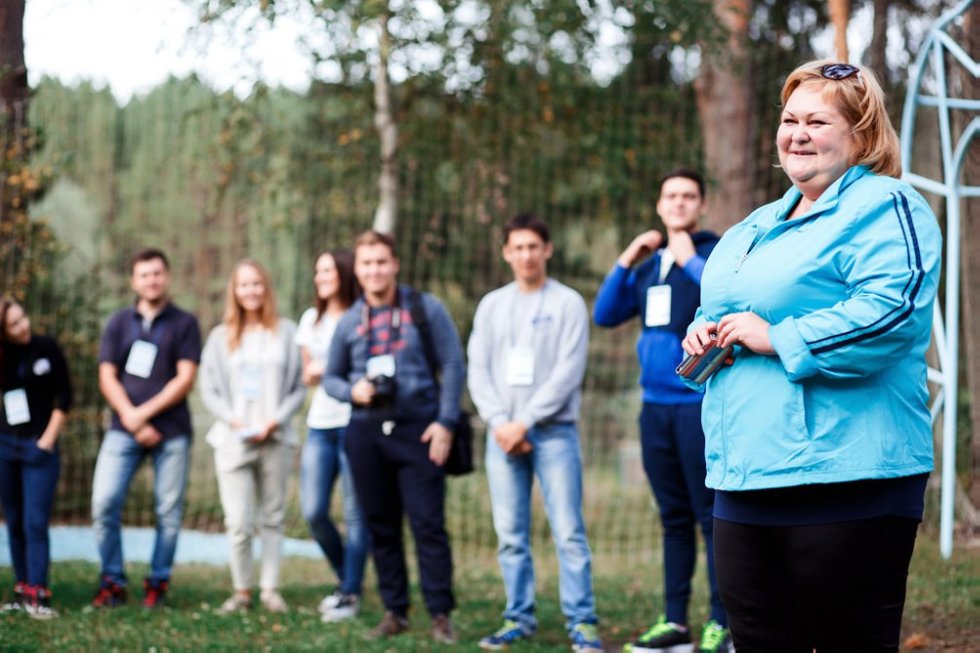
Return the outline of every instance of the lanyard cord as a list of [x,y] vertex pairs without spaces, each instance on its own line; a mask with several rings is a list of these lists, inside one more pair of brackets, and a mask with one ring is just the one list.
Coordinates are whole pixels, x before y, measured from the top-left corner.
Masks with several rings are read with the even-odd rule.
[[[390,354],[393,343],[401,340],[401,322],[400,289],[396,289],[396,292],[393,304],[389,311],[388,322],[389,339],[383,343],[385,349],[384,354]],[[362,323],[368,340],[367,355],[368,359],[372,357],[373,343],[373,331],[370,316],[371,308],[365,300],[362,306]]]

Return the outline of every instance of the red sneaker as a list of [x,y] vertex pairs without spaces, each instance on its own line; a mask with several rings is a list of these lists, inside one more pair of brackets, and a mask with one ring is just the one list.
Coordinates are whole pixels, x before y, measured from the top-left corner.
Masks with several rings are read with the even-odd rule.
[[156,581],[146,577],[143,584],[145,595],[142,603],[144,608],[151,609],[162,607],[165,602],[166,593],[169,587],[169,582],[165,580]]
[[92,606],[96,608],[109,608],[121,606],[126,603],[127,595],[125,587],[112,581],[108,577],[103,577],[96,595],[92,602]]
[[41,620],[48,620],[58,617],[58,612],[50,607],[51,592],[46,586],[40,585],[26,586],[25,595],[26,599],[25,610],[31,618]]

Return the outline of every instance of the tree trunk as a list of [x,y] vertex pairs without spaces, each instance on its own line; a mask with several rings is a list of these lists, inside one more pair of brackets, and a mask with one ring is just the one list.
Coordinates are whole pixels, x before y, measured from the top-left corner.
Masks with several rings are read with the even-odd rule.
[[385,10],[380,19],[380,36],[378,57],[374,78],[375,124],[380,140],[380,150],[379,201],[373,224],[374,230],[384,233],[394,233],[397,219],[399,182],[398,175],[398,129],[393,113],[392,91],[388,74],[388,62],[391,45],[391,39],[388,27],[389,14]]
[[25,0],[1,0],[0,5],[0,117],[6,136],[11,136],[17,128],[23,125],[28,95],[27,72],[24,57],[23,22],[25,7]]
[[888,12],[890,0],[873,0],[873,29],[871,41],[868,52],[868,64],[883,85],[887,83],[888,75],[886,56],[888,20]]
[[[961,332],[963,336],[962,360],[965,367],[965,380],[970,402],[970,416],[972,427],[969,456],[971,473],[967,477],[967,492],[974,506],[980,506],[980,298],[975,290],[980,282],[980,248],[976,245],[980,240],[980,198],[971,198],[961,201],[961,296],[962,300],[961,323]],[[980,6],[976,5],[965,12],[963,34],[967,37],[963,47],[976,61],[980,56]],[[976,147],[969,147],[964,161],[963,180],[966,185],[980,185],[980,153]],[[967,71],[957,66],[957,72],[964,97],[972,98],[980,97],[980,83]],[[968,120],[967,112],[954,112],[958,123],[957,133],[962,134]]]
[[850,4],[849,0],[829,0],[829,10],[831,21],[835,28],[835,37],[834,41],[836,57],[839,62],[848,62],[848,49],[846,35],[850,12]]
[[747,47],[750,0],[715,0],[713,10],[718,21],[729,32],[725,44],[702,44],[702,61],[695,85],[696,99],[703,138],[708,177],[717,184],[711,191],[713,206],[725,209],[709,211],[707,227],[721,232],[742,219],[755,207],[758,200],[754,195],[756,168],[751,73]]

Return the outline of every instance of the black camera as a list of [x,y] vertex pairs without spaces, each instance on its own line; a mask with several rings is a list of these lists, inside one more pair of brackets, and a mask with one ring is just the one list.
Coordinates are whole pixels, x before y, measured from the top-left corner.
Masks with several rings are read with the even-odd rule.
[[379,375],[368,380],[373,384],[375,391],[371,403],[371,407],[386,407],[393,403],[395,396],[396,386],[394,377],[386,375]]

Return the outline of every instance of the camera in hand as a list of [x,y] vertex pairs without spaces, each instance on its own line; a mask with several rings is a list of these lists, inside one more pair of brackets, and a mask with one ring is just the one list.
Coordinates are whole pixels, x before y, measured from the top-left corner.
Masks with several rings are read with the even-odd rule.
[[396,386],[394,377],[382,374],[369,379],[375,388],[375,392],[371,401],[371,407],[388,407],[394,402]]

